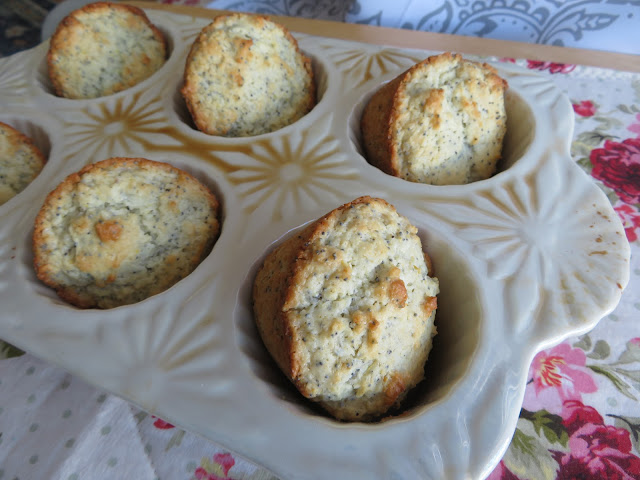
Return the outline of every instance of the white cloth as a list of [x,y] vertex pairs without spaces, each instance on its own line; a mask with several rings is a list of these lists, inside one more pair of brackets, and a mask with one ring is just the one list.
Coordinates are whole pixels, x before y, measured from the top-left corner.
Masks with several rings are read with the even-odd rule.
[[[93,387],[62,369],[43,362],[26,353],[22,356],[0,360],[0,480],[38,480],[127,479],[150,480],[230,478],[260,480],[275,479],[272,475],[248,462],[241,461],[213,443],[171,425],[141,410],[121,399]],[[212,416],[216,411],[212,405]]]

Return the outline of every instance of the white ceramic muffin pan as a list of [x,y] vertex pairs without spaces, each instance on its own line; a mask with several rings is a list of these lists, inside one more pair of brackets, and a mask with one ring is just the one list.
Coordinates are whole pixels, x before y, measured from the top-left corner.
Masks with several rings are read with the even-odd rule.
[[[33,137],[49,159],[43,171],[31,185],[0,208],[0,337],[170,421],[209,438],[288,479],[423,478],[483,478],[501,458],[515,429],[530,363],[537,350],[590,329],[617,304],[629,274],[629,247],[621,224],[602,191],[571,161],[569,151],[574,115],[569,101],[551,81],[509,64],[494,65],[510,85],[507,95],[508,126],[504,166],[493,178],[469,185],[437,187],[410,183],[388,176],[365,162],[359,144],[358,122],[365,100],[383,83],[434,52],[402,50],[295,34],[303,50],[313,58],[320,102],[303,120],[270,134],[238,139],[212,137],[194,130],[179,92],[186,54],[195,36],[210,20],[149,10],[148,14],[170,40],[170,56],[163,68],[146,81],[124,92],[95,100],[70,100],[54,97],[46,72],[46,45],[0,60],[0,119]],[[301,397],[286,381],[262,346],[252,320],[250,294],[252,279],[262,258],[288,232],[365,193],[385,198],[418,227],[426,249],[433,258],[441,288],[437,321],[439,331],[426,371],[427,379],[410,395],[403,415],[378,424],[337,423]],[[189,171],[215,191],[223,203],[222,233],[211,254],[192,274],[167,291],[137,304],[105,311],[73,309],[37,280],[32,265],[31,238],[34,218],[48,192],[66,176],[87,164],[113,156],[140,156],[169,163]]]

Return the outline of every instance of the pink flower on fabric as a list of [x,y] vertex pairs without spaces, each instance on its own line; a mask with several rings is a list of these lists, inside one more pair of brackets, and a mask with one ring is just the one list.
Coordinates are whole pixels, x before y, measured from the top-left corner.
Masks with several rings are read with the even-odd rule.
[[509,63],[516,63],[516,62],[515,58],[505,57],[499,59],[500,62]]
[[527,60],[527,66],[529,69],[544,70],[549,70],[550,73],[554,74],[559,73],[566,74],[572,71],[576,68],[577,65],[552,62],[547,62],[532,60]]
[[198,480],[210,480],[211,478],[210,474],[203,468],[202,467],[198,467],[195,471],[194,473],[194,477]]
[[640,226],[640,212],[635,208],[629,205],[622,203],[620,203],[613,207],[618,214],[622,221],[626,236],[629,242],[634,242],[639,238]]
[[588,423],[600,425],[604,425],[604,420],[594,407],[586,406],[581,402],[576,400],[569,400],[564,402],[561,415],[563,420],[562,423],[566,427],[568,435],[572,435],[583,426]]
[[640,138],[640,113],[636,115],[636,122],[634,122],[626,128],[630,131],[636,134],[636,138]]
[[235,461],[231,454],[227,453],[219,453],[214,455],[214,461],[221,466],[224,472],[225,476],[228,475],[229,470],[235,465]]
[[194,478],[197,480],[230,480],[228,473],[235,464],[235,461],[231,454],[227,453],[218,453],[213,456],[213,465],[207,458],[203,459],[202,465],[205,465],[197,468],[194,473]]
[[155,417],[156,419],[153,424],[156,428],[166,430],[164,429],[169,429],[176,428],[171,424],[159,418]]
[[569,440],[570,453],[562,457],[557,479],[563,480],[588,478],[614,480],[640,480],[640,459],[631,453],[631,442],[629,438],[629,431],[611,426],[587,424],[576,432]]
[[562,411],[563,403],[567,400],[581,400],[582,393],[591,393],[596,391],[597,387],[593,379],[587,372],[585,367],[586,357],[582,350],[563,343],[549,350],[543,351],[536,355],[530,368],[531,384],[526,390],[523,407],[531,411],[546,410],[551,413],[558,414]]
[[625,429],[604,425],[602,417],[594,408],[584,405],[578,401],[566,401],[562,412],[563,422],[570,436],[569,441],[570,452],[561,456],[559,462],[558,480],[570,480],[586,478],[594,478],[614,480],[636,480],[640,478],[640,459],[631,453],[632,446],[629,432]]
[[572,104],[575,113],[583,117],[590,117],[594,115],[596,111],[596,108],[591,101],[585,100],[577,104]]
[[593,166],[591,173],[593,177],[601,181],[608,187],[613,189],[623,202],[631,204],[640,203],[640,139],[629,138],[620,143],[606,140],[603,148],[596,148],[591,151],[590,160]]

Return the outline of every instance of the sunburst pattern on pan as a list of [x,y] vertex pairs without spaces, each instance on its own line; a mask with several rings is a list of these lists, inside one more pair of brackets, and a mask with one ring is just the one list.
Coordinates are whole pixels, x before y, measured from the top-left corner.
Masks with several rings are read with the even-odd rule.
[[[204,27],[210,23],[214,19],[191,19],[192,21],[185,17],[176,17],[174,23],[179,29],[182,42],[190,45],[194,41],[196,37]],[[181,22],[178,20],[182,20]]]
[[68,132],[68,151],[67,158],[72,157],[82,152],[95,159],[109,158],[119,151],[130,151],[136,148],[145,149],[150,143],[146,135],[162,132],[167,123],[166,116],[156,98],[142,100],[142,92],[138,92],[131,97],[119,97],[111,103],[103,102],[89,105],[82,109],[81,121],[68,121],[65,126]]
[[505,292],[504,302],[509,322],[507,327],[517,333],[535,324],[539,327],[579,324],[593,311],[601,309],[620,286],[606,276],[616,265],[623,271],[626,261],[615,244],[624,242],[624,231],[612,227],[617,219],[602,214],[596,206],[602,204],[602,193],[580,178],[582,172],[574,172],[553,152],[551,147],[540,162],[538,170],[504,183],[501,187],[481,191],[469,201],[451,202],[446,216],[431,208],[428,213],[455,227],[455,235],[469,242],[471,254],[486,261],[488,276],[503,283]]
[[331,114],[316,123],[315,128],[280,137],[253,141],[251,153],[236,163],[237,169],[229,175],[229,181],[238,187],[245,213],[250,214],[260,208],[268,206],[272,221],[277,221],[301,208],[305,205],[319,205],[326,196],[340,198],[342,193],[340,183],[358,178],[357,173],[345,165],[344,156],[339,147],[339,142],[330,134]]
[[[207,290],[200,289],[184,302],[165,302],[149,311],[145,322],[141,322],[133,315],[123,320],[117,329],[106,326],[100,334],[104,344],[121,351],[116,361],[121,369],[129,373],[120,388],[139,399],[146,408],[152,409],[159,398],[177,385],[187,395],[191,394],[193,388],[199,389],[200,382],[193,380],[200,378],[217,378],[216,382],[207,389],[207,395],[215,396],[217,392],[224,393],[226,386],[225,375],[216,374],[225,364],[226,337],[220,334],[221,323],[212,306],[210,293],[218,284],[217,278],[211,278]],[[117,383],[122,379],[113,378],[112,382]]]
[[92,162],[115,156],[141,156],[152,159],[156,152],[195,156],[211,164],[225,172],[233,171],[235,167],[215,152],[249,152],[250,147],[242,144],[234,145],[217,142],[217,137],[197,138],[187,135],[169,122],[159,96],[151,96],[142,91],[129,95],[90,104],[75,112],[74,119],[64,123],[67,133],[64,163],[75,157],[85,157]]
[[414,64],[424,59],[423,58],[400,51],[389,49],[380,50],[374,48],[352,49],[337,49],[331,46],[326,47],[335,65],[342,71],[345,77],[344,82],[352,87],[359,87],[373,79],[377,79],[391,73],[400,73]]
[[2,67],[0,70],[0,100],[0,106],[13,103],[20,103],[21,97],[27,94],[29,84],[27,80],[26,67],[31,56],[30,51],[18,53],[3,59]]

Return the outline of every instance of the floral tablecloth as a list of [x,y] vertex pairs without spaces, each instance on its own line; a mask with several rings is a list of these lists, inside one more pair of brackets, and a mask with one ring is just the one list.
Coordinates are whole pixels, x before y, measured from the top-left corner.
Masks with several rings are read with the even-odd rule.
[[[503,58],[496,61],[513,62],[551,77],[567,94],[575,107],[576,125],[572,149],[573,158],[606,193],[623,221],[632,252],[630,282],[618,307],[587,334],[573,338],[539,353],[532,363],[521,413],[511,445],[489,479],[640,479],[640,260],[640,75],[572,65]],[[269,479],[274,475],[210,442],[174,426],[114,396],[105,393],[58,368],[2,343],[0,366],[0,480],[52,478],[66,480],[132,478],[144,480],[165,479]]]
[[572,157],[606,193],[623,222],[632,253],[630,282],[618,307],[589,333],[566,341],[537,355],[530,368],[529,379],[517,428],[509,449],[489,479],[640,479],[640,318],[640,134],[640,75],[569,65],[529,61],[518,61],[529,68],[539,70],[551,76],[571,99],[576,117],[576,124],[572,146]]

